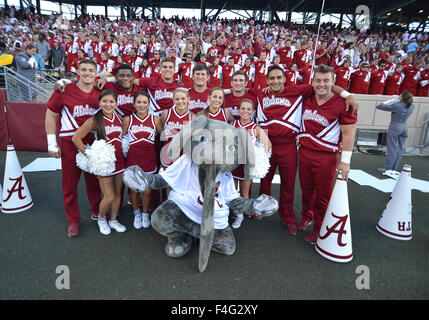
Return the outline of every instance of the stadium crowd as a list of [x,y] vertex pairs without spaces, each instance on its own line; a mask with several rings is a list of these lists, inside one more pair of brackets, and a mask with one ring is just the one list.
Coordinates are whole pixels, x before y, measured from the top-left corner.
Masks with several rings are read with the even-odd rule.
[[72,21],[67,21],[61,14],[37,15],[33,7],[17,11],[13,6],[3,8],[0,14],[1,41],[7,46],[1,50],[15,55],[24,50],[31,43],[37,48],[36,58],[39,62],[37,70],[53,69],[59,71],[61,76],[75,74],[78,62],[85,58],[93,59],[98,64],[98,73],[102,76],[115,75],[115,68],[123,62],[132,66],[135,78],[146,77],[160,74],[160,60],[167,56],[175,60],[175,80],[185,87],[192,88],[192,69],[195,64],[204,63],[210,68],[209,87],[220,86],[225,89],[231,88],[231,74],[237,70],[244,70],[248,76],[247,87],[265,87],[267,71],[272,65],[279,65],[286,71],[287,85],[309,83],[312,75],[312,62],[315,57],[315,65],[325,64],[334,68],[336,75],[336,84],[354,93],[367,94],[398,94],[406,90],[417,96],[428,96],[429,82],[429,33],[379,30],[375,32],[368,30],[360,31],[352,27],[340,29],[333,23],[322,24],[317,48],[315,53],[317,25],[266,23],[253,20],[221,20],[202,22],[197,19],[149,19],[109,20],[102,16],[82,15]]

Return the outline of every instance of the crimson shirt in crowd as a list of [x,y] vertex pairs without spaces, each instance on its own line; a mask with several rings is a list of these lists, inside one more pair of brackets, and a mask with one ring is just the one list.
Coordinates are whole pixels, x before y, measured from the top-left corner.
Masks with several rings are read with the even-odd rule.
[[291,48],[284,47],[277,49],[277,53],[280,57],[280,64],[282,64],[287,68],[291,67],[290,66],[293,62],[293,52]]
[[383,94],[387,76],[385,71],[379,70],[376,71],[371,73],[370,85],[368,93],[371,94],[378,94],[382,95]]
[[404,77],[402,73],[395,72],[393,73],[388,75],[386,81],[385,87],[384,90],[384,95],[399,95],[400,93],[400,87]]
[[419,70],[412,65],[409,65],[404,67],[403,72],[405,76],[401,85],[400,91],[402,92],[404,91],[408,91],[415,95],[417,94],[417,88],[420,80],[421,74]]
[[368,94],[371,74],[369,71],[364,71],[360,69],[351,74],[350,79],[350,86],[349,90],[351,93],[360,94]]
[[336,85],[344,89],[344,90],[348,90],[348,88],[350,77],[352,72],[352,68],[350,67],[340,67],[336,69],[335,70],[336,78],[335,85]]

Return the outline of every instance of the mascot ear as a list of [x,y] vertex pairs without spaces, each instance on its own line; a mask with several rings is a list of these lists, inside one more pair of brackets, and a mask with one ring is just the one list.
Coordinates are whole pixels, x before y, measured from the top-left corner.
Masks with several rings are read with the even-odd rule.
[[175,136],[170,143],[168,149],[168,156],[171,158],[176,158],[180,157],[181,150],[183,149],[185,154],[191,155],[192,150],[190,150],[192,138],[192,135],[197,133],[201,131],[206,125],[208,118],[204,116],[199,116],[184,126],[182,130],[177,134]]
[[254,145],[246,129],[242,128],[237,128],[238,146],[238,164],[244,164],[244,176],[245,180],[250,180],[254,170],[255,162],[255,154]]

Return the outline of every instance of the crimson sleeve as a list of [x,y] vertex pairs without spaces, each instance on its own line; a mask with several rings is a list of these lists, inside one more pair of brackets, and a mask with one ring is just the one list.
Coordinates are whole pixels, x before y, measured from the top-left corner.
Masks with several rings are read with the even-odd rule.
[[51,96],[47,103],[47,108],[56,113],[60,113],[62,111],[63,107],[63,101],[62,103],[63,94],[59,93],[56,91],[54,91]]
[[151,77],[149,78],[139,78],[139,87],[144,88],[142,89],[147,90],[148,86],[148,82],[151,78]]
[[339,124],[342,125],[347,125],[357,123],[357,114],[352,114],[352,108],[348,108],[350,109],[347,111],[343,110],[341,113],[339,117]]

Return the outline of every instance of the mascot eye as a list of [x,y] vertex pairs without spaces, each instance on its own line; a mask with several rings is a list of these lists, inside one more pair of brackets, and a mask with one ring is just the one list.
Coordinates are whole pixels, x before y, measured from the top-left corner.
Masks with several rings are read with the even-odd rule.
[[228,145],[226,149],[228,150],[226,151],[233,152],[235,151],[235,146],[233,144],[229,144],[231,145]]
[[199,138],[199,141],[203,143],[207,143],[207,137],[203,135],[202,134]]

